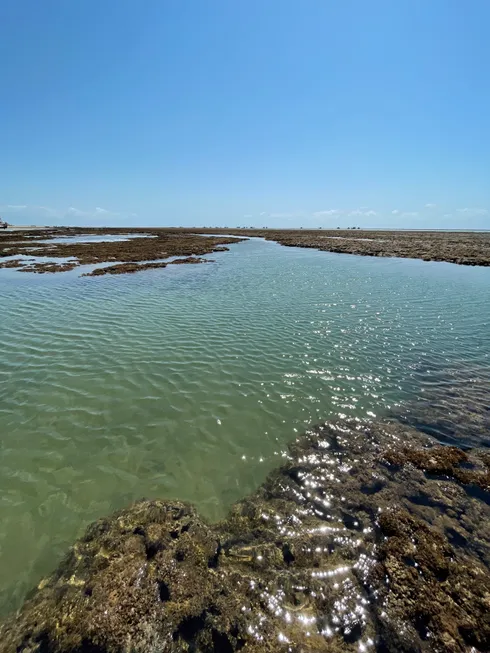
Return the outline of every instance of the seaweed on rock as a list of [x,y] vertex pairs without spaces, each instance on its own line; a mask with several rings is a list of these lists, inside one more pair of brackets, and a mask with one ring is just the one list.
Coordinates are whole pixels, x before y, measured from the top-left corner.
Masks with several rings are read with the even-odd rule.
[[488,470],[486,457],[478,452],[438,447],[409,427],[390,421],[365,424],[354,421],[322,424],[292,443],[284,466],[272,472],[256,493],[233,506],[227,519],[215,525],[207,525],[189,505],[175,501],[142,501],[90,526],[52,576],[42,581],[17,615],[10,616],[0,628],[1,653],[118,653],[272,651],[490,651],[490,518],[488,502],[470,492],[455,470],[472,468],[475,474]]

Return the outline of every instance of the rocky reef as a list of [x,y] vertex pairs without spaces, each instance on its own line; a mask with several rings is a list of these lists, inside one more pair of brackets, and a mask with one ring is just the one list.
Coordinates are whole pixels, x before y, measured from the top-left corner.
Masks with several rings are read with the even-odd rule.
[[[200,233],[215,234],[234,234],[238,236],[260,237],[289,247],[312,248],[328,252],[381,257],[395,257],[421,259],[425,261],[442,261],[465,265],[490,266],[490,234],[483,232],[464,232],[422,231],[335,229],[270,229],[265,227],[261,229],[220,229],[216,228],[199,230]],[[187,229],[180,229],[180,233],[185,233]]]
[[[312,248],[337,253],[353,254],[366,256],[415,258],[427,261],[444,261],[464,265],[490,266],[490,234],[473,232],[402,231],[340,230],[271,230],[267,229],[257,232],[262,236],[286,246]],[[235,232],[249,235],[258,231]]]
[[[89,228],[61,227],[2,233],[0,237],[0,269],[5,268],[17,269],[22,272],[49,273],[63,272],[72,270],[81,265],[97,265],[110,262],[113,265],[96,268],[85,276],[132,273],[147,269],[165,268],[169,263],[164,260],[176,256],[183,257],[170,262],[184,264],[201,262],[197,256],[219,251],[227,251],[227,244],[240,242],[241,238],[221,236],[212,236],[204,238],[191,230],[184,231],[173,229],[150,228],[146,229],[134,228]],[[84,240],[84,236],[97,237],[96,241]],[[49,258],[51,261],[39,261],[37,257]],[[34,257],[29,259],[23,258],[10,258],[15,256]],[[114,236],[123,237],[114,240]]]
[[[19,232],[15,231],[0,234],[0,258],[21,255],[46,256],[55,258],[50,264],[56,267],[56,257],[71,257],[76,264],[96,264],[104,262],[133,263],[152,261],[178,255],[185,256],[200,255],[222,250],[223,245],[239,242],[240,238],[259,237],[290,247],[312,248],[330,252],[381,257],[417,258],[427,261],[444,261],[464,265],[490,266],[490,233],[471,232],[339,230],[325,229],[308,230],[298,229],[293,230],[205,228],[92,228],[58,227]],[[143,237],[109,242],[77,242],[69,239],[76,236],[135,235]],[[62,267],[47,270],[32,264],[29,272],[63,271]],[[49,242],[53,238],[66,237],[66,242]],[[13,267],[10,261],[5,261],[0,267]],[[23,261],[18,260],[18,267],[22,267]],[[198,234],[207,234],[208,238],[203,238]]]
[[83,274],[84,277],[91,276],[115,275],[133,273],[148,269],[155,269],[164,268],[168,265],[177,264],[197,264],[211,262],[210,260],[197,258],[198,257],[187,257],[182,259],[177,259],[173,261],[169,262],[128,263],[124,263],[98,268],[89,273]]
[[390,420],[368,423],[353,420],[318,425],[296,440],[283,455],[283,465],[271,473],[256,493],[233,506],[227,519],[217,524],[207,525],[190,505],[175,501],[143,501],[91,525],[53,574],[40,582],[20,611],[0,625],[0,652],[4,653],[101,653],[214,652],[399,651],[483,652],[490,650],[490,517],[488,480],[490,459],[484,451],[439,446],[409,426]]

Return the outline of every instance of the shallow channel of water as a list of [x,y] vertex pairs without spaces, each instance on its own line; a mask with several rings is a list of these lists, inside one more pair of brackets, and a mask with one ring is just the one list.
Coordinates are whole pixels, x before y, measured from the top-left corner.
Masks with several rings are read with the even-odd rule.
[[490,270],[412,260],[360,257],[289,248],[256,239],[230,246],[231,252],[212,254],[215,264],[180,266],[113,277],[79,278],[80,271],[38,276],[4,269],[0,273],[1,320],[0,330],[0,610],[4,612],[19,604],[27,590],[52,568],[88,522],[141,496],[190,499],[209,520],[223,517],[231,503],[253,491],[271,468],[278,464],[288,442],[309,425],[334,417],[373,417],[401,411],[425,391],[445,382],[445,370],[457,367],[488,369],[490,353]]

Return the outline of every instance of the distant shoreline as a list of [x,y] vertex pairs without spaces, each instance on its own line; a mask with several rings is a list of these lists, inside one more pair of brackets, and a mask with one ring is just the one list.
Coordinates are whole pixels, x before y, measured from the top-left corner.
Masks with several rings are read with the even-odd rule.
[[296,228],[280,227],[208,227],[160,226],[150,226],[146,227],[136,226],[125,226],[117,227],[101,226],[95,227],[91,226],[49,225],[15,225],[10,223],[7,229],[0,231],[0,234],[15,231],[46,230],[52,230],[57,229],[61,230],[74,229],[78,231],[83,229],[89,232],[104,230],[116,230],[123,229],[124,231],[131,230],[137,231],[146,230],[180,230],[196,232],[197,231],[219,231],[224,233],[232,231],[246,231],[261,232],[268,231],[315,232],[319,231],[326,232],[338,231],[343,232],[355,232],[359,231],[376,232],[411,233],[490,233],[490,229],[468,229],[460,228],[456,229],[412,228],[391,228],[379,227],[345,228],[328,228],[324,227],[308,228],[294,227]]

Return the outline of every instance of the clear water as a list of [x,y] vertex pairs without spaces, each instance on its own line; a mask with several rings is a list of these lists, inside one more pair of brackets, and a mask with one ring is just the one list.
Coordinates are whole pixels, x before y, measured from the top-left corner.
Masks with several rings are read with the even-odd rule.
[[47,276],[0,270],[0,448],[0,610],[4,612],[19,604],[27,591],[52,568],[88,522],[139,497],[164,497],[191,500],[209,520],[223,516],[231,503],[255,489],[272,467],[277,465],[288,442],[310,424],[338,415],[372,417],[399,410],[435,383],[444,382],[444,369],[459,366],[490,366],[490,269],[399,259],[375,259],[283,247],[256,239],[230,246],[230,252],[211,255],[216,263],[198,266],[177,266],[115,277],[79,278],[80,270]]

